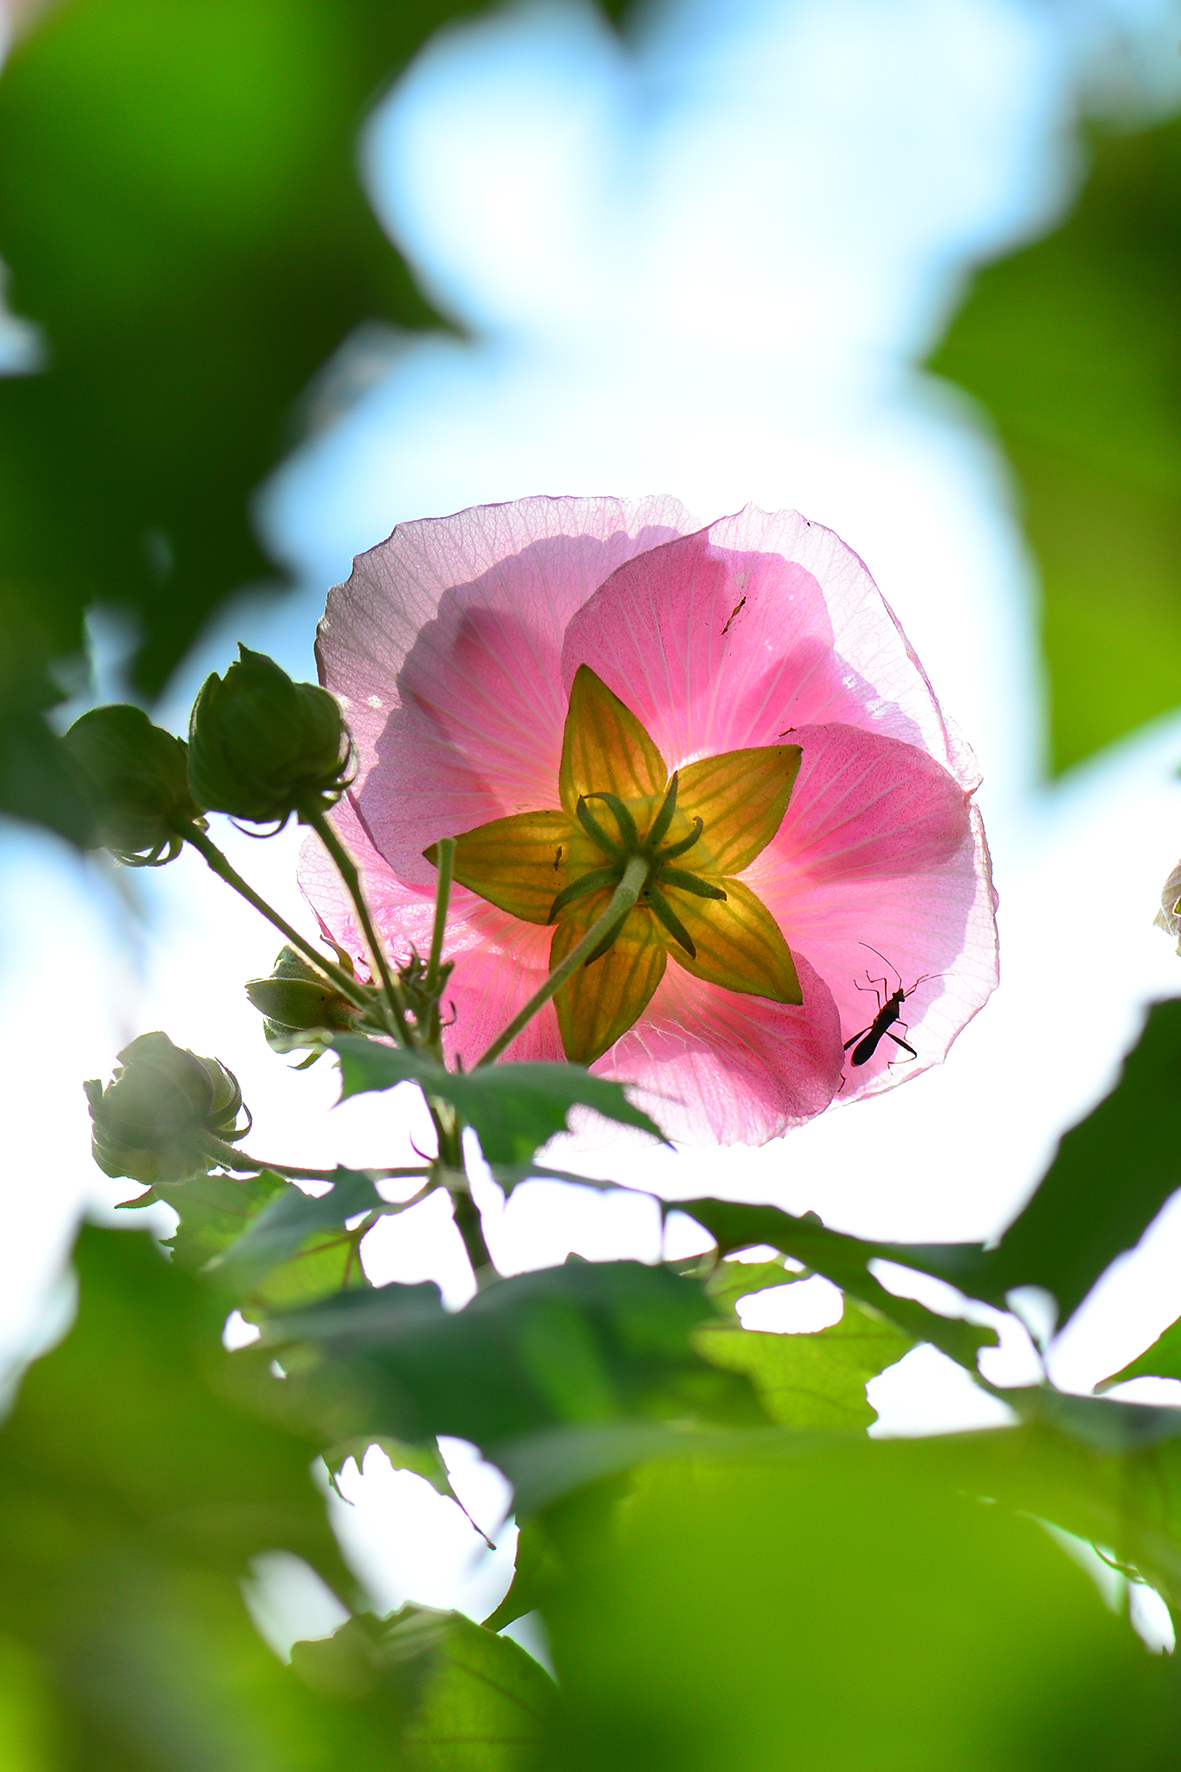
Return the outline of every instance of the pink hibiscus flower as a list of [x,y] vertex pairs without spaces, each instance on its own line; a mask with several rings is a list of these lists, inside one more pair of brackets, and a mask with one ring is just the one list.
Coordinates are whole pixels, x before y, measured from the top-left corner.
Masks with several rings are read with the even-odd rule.
[[[663,1098],[655,1108],[672,1134],[761,1143],[829,1106],[878,1091],[936,1064],[997,983],[995,907],[971,753],[947,725],[921,667],[861,561],[833,533],[795,514],[747,510],[699,529],[674,500],[534,498],[399,526],[330,595],[317,646],[322,681],[341,701],[357,747],[357,779],[332,818],[359,865],[379,929],[398,957],[428,945],[436,874],[426,854],[441,837],[460,837],[447,955],[451,959],[449,1052],[471,1065],[606,903],[622,861],[649,834],[660,847],[648,889],[609,953],[586,968],[578,996],[547,1004],[507,1051],[510,1058],[594,1057],[593,1068]],[[300,879],[327,932],[358,955],[364,947],[335,874],[314,837],[305,849]],[[900,989],[900,1018],[868,1058],[856,1039]]]

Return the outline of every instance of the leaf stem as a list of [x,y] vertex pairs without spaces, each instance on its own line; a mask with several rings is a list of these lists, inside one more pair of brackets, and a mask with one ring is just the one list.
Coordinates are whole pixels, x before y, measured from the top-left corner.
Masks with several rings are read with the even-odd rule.
[[379,977],[393,1020],[393,1029],[402,1045],[412,1049],[414,1045],[406,1017],[406,1005],[399,985],[392,975],[384,949],[376,931],[361,885],[357,868],[315,799],[310,797],[299,809],[301,819],[314,830],[328,851],[345,884],[354,905],[370,954],[371,962]]
[[[337,1169],[326,1170],[303,1166],[289,1166],[252,1157],[210,1133],[202,1142],[202,1148],[224,1168],[241,1173],[273,1173],[285,1178],[295,1180],[302,1179],[331,1182],[336,1179]],[[365,1172],[379,1179],[405,1179],[430,1176],[431,1171],[428,1166],[371,1169]]]
[[501,1055],[523,1029],[589,957],[605,938],[618,927],[637,902],[651,868],[648,857],[638,855],[629,860],[622,877],[603,913],[561,963],[548,976],[541,986],[494,1040],[477,1061],[476,1068],[491,1063]]
[[371,1013],[374,1005],[372,997],[359,982],[338,965],[326,959],[311,942],[302,936],[242,878],[208,836],[194,825],[186,825],[178,833],[201,854],[212,871],[256,909],[284,935],[288,942],[310,960],[321,973],[332,980],[343,995],[358,1008]]

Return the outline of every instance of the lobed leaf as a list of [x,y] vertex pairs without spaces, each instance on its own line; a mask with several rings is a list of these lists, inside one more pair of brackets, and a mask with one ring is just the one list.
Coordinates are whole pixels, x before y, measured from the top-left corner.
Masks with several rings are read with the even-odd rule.
[[868,1428],[878,1417],[866,1397],[866,1383],[901,1358],[914,1344],[912,1339],[873,1311],[846,1296],[841,1320],[815,1333],[771,1333],[739,1329],[720,1324],[699,1330],[694,1344],[706,1359],[726,1370],[745,1373],[752,1382],[769,1416],[776,1422],[804,1429]]
[[[284,1388],[290,1396],[304,1386],[308,1409],[328,1408],[340,1439],[379,1435],[416,1443],[447,1433],[484,1447],[560,1423],[642,1418],[748,1422],[765,1419],[747,1379],[707,1364],[694,1345],[694,1332],[711,1315],[701,1282],[632,1261],[588,1263],[573,1259],[561,1267],[499,1280],[457,1313],[444,1310],[437,1287],[392,1285],[334,1296],[293,1315],[275,1318],[263,1327],[263,1347],[278,1348],[290,1375]],[[300,1345],[319,1352],[320,1365],[300,1366]]]
[[997,1344],[995,1330],[941,1317],[919,1303],[890,1294],[868,1271],[868,1261],[880,1257],[948,1280],[969,1290],[968,1277],[978,1271],[981,1253],[977,1245],[904,1245],[868,1242],[827,1229],[814,1213],[797,1218],[773,1207],[707,1199],[676,1202],[676,1209],[695,1219],[716,1239],[721,1253],[768,1243],[834,1282],[914,1342],[930,1342],[975,1374],[978,1349]]
[[404,1081],[416,1082],[426,1095],[449,1103],[475,1131],[489,1165],[526,1165],[537,1148],[568,1127],[569,1110],[576,1105],[588,1106],[609,1119],[637,1128],[664,1140],[654,1121],[629,1101],[625,1085],[591,1075],[580,1066],[536,1062],[489,1065],[466,1073],[450,1071],[423,1055],[351,1035],[340,1035],[332,1042],[340,1060],[343,1100],[362,1092],[388,1089]]

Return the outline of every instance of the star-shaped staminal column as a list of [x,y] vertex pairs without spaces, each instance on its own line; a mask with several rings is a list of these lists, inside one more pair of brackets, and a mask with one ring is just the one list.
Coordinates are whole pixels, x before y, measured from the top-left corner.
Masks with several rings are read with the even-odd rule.
[[572,683],[557,790],[560,807],[497,819],[456,837],[455,880],[524,922],[556,925],[550,956],[551,970],[559,965],[604,913],[625,872],[644,878],[638,901],[553,998],[567,1058],[587,1065],[607,1051],[641,1016],[672,958],[695,976],[735,991],[799,1006],[803,997],[790,951],[776,921],[740,876],[775,835],[786,810],[802,754],[795,745],[748,748],[692,762],[673,775],[641,722],[585,664]]

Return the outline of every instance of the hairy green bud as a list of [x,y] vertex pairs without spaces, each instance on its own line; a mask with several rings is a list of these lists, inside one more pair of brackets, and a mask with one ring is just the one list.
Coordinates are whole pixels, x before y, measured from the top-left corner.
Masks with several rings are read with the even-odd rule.
[[140,1035],[118,1054],[119,1064],[105,1090],[97,1079],[84,1084],[93,1122],[92,1151],[97,1165],[110,1177],[126,1176],[145,1185],[182,1180],[215,1167],[219,1160],[213,1141],[232,1142],[245,1135],[250,1123],[238,1130],[237,1119],[244,1106],[236,1077],[216,1059],[200,1057],[175,1045],[163,1031]]
[[190,791],[185,742],[152,723],[140,707],[119,704],[96,708],[83,715],[64,735],[63,743],[80,770],[84,790],[92,806],[96,847],[105,847],[128,866],[158,866],[173,860],[183,846],[182,827],[195,824],[203,829],[205,823]]
[[271,658],[239,645],[240,657],[221,678],[215,672],[206,680],[194,706],[190,725],[189,776],[193,793],[203,806],[251,822],[280,824],[312,803],[323,811],[335,804],[346,786],[351,744],[338,704],[330,693],[314,684],[294,682]]

